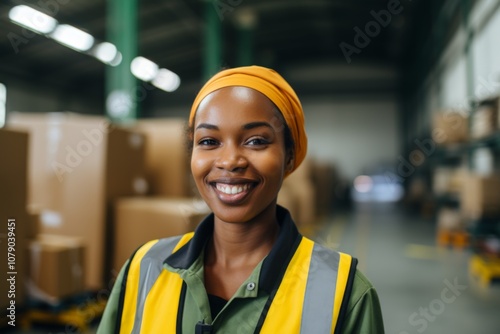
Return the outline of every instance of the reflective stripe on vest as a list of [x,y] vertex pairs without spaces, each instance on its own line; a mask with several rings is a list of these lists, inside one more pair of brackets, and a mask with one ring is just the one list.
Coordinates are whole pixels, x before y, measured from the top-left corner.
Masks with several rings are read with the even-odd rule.
[[333,333],[337,323],[351,265],[352,257],[323,247],[304,237],[296,251],[286,271],[285,275],[271,304],[260,333],[264,334],[287,333]]
[[[158,279],[163,272],[168,273],[163,267],[163,259],[181,247],[191,239],[194,233],[189,233],[181,237],[177,237],[155,240],[147,243],[138,250],[130,263],[129,271],[126,288],[124,306],[122,313],[120,333],[129,333],[138,334],[142,332],[147,333],[154,333],[146,330],[147,325],[145,312],[146,310],[145,305],[148,298],[154,285],[163,285]],[[166,307],[161,308],[164,317],[169,319],[168,324],[172,331],[165,331],[165,333],[175,333],[178,304],[173,303],[171,299]],[[171,278],[170,286],[176,286],[175,290],[180,289],[182,285],[182,281],[178,275],[165,275]],[[178,298],[173,301],[178,301]]]
[[[268,310],[260,331],[261,334],[291,333],[334,333],[337,323],[351,268],[352,257],[326,248],[303,237],[287,268],[284,276]],[[178,307],[183,282],[179,275],[163,269],[163,262],[165,255],[174,252],[191,239],[193,232],[181,237],[158,240],[148,243],[138,250],[131,262],[127,280],[124,308],[122,314],[120,333],[176,333]],[[156,313],[161,309],[161,317]]]

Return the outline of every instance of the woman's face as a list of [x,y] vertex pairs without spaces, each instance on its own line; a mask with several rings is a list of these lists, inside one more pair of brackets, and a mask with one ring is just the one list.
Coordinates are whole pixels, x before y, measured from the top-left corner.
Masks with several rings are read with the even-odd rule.
[[285,150],[283,121],[278,117],[274,104],[264,95],[250,88],[237,86],[222,88],[208,95],[199,105],[194,123],[193,142],[193,151],[191,159],[191,168],[198,190],[217,218],[225,222],[240,223],[249,221],[271,206],[275,206],[277,195],[284,177],[287,157]]

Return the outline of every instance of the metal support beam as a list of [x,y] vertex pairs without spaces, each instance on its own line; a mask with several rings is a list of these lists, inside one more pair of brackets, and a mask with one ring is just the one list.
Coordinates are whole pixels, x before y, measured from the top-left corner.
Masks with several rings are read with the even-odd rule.
[[472,7],[471,0],[461,0],[462,24],[466,32],[466,43],[464,53],[465,51],[466,64],[467,96],[473,100],[468,102],[471,104],[469,107],[473,107],[473,105],[476,101],[474,96],[475,92],[474,85],[474,66],[472,47],[473,35],[473,31],[470,26],[469,18]]
[[138,117],[138,105],[140,97],[137,90],[137,81],[130,71],[130,65],[132,61],[137,55],[138,44],[137,41],[137,20],[138,5],[137,0],[107,0],[107,37],[108,41],[116,46],[122,56],[122,62],[116,67],[108,66],[106,69],[106,113],[112,121],[121,123],[129,121]]
[[206,24],[204,40],[204,49],[203,72],[204,80],[207,80],[221,69],[222,47],[222,20],[219,16],[218,8],[214,2],[215,1],[205,0],[204,4],[205,8],[205,18]]
[[243,9],[238,12],[237,21],[238,39],[237,62],[238,66],[248,66],[254,64],[254,47],[253,42],[254,32],[256,24],[256,14],[250,9]]

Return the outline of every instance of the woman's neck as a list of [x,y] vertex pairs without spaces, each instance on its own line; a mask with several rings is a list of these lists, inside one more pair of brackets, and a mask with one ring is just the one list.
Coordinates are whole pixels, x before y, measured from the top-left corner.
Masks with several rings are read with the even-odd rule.
[[214,232],[213,237],[207,248],[206,261],[206,265],[216,266],[222,268],[230,270],[245,267],[255,267],[270,251],[278,235],[279,229],[279,225],[276,216],[276,206],[274,205],[267,209],[251,221],[243,223],[230,223],[224,222],[215,217],[214,220]]

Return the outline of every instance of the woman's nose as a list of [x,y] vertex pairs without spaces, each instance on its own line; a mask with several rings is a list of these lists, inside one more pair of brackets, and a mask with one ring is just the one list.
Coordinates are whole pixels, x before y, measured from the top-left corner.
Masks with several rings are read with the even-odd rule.
[[236,171],[240,169],[245,169],[248,165],[248,160],[244,155],[240,148],[236,147],[236,145],[226,145],[220,152],[220,154],[216,161],[216,167],[222,169],[229,171]]

